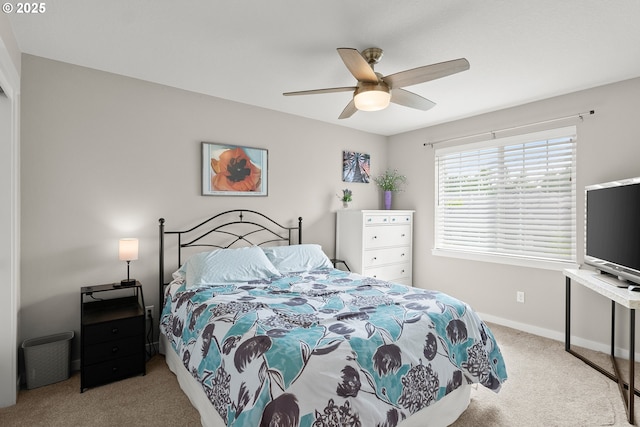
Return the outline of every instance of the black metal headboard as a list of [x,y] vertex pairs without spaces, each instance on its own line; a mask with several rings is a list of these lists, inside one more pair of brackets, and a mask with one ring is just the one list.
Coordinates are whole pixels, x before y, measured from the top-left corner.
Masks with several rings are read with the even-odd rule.
[[[165,218],[159,218],[159,303],[161,311],[164,301],[164,288],[166,284],[164,280],[165,270],[165,235],[177,235],[177,268],[182,264],[182,250],[192,247],[227,248],[235,246],[257,246],[281,243],[292,244],[302,244],[302,217],[298,217],[298,225],[294,227],[286,227],[263,214],[252,210],[238,209],[219,213],[191,228],[183,231],[165,231]],[[297,242],[293,240],[297,233]]]

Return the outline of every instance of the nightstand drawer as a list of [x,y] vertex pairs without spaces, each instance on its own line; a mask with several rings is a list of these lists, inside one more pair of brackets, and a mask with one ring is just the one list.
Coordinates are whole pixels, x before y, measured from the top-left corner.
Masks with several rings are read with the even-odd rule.
[[84,363],[88,365],[130,355],[137,354],[144,352],[144,337],[140,335],[86,346],[84,350]]
[[135,374],[145,374],[145,355],[144,353],[120,358],[97,364],[85,366],[82,373],[82,377],[85,387],[90,387],[129,377]]
[[132,336],[144,335],[144,316],[135,317],[107,322],[88,325],[84,325],[82,337],[84,344],[87,345],[114,340]]

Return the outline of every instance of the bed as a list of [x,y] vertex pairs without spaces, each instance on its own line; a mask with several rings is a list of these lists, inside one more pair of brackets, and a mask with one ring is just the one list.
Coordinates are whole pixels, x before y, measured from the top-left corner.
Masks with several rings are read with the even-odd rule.
[[[159,296],[164,303],[160,320],[160,345],[170,368],[200,415],[203,426],[366,426],[444,426],[453,423],[469,405],[471,388],[477,383],[498,393],[507,376],[504,361],[491,331],[467,304],[443,293],[382,281],[337,269],[319,245],[302,243],[302,218],[292,225],[283,225],[256,211],[234,210],[220,213],[185,231],[166,231],[164,219],[160,220],[160,269]],[[166,251],[177,251],[177,263],[165,266]],[[170,272],[172,281],[164,281]]]

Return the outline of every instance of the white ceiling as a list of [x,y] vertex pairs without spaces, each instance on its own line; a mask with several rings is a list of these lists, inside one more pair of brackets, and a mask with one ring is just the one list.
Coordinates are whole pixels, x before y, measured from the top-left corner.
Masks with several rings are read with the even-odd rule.
[[[379,134],[390,135],[640,76],[640,0],[614,0],[315,0],[46,0],[44,14],[8,14],[18,45],[24,53],[80,65]],[[291,97],[283,97],[282,92],[356,85],[336,51],[339,46],[355,48],[380,47],[386,52],[375,70],[385,75],[420,66],[463,57],[469,60],[471,70],[407,88],[438,104],[426,113],[393,104],[379,112],[358,112],[347,120],[336,119],[352,97],[349,92]]]

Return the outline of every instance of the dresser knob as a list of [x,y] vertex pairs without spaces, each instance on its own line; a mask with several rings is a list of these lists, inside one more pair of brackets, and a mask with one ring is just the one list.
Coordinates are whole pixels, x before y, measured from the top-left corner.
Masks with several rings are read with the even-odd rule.
[[406,235],[405,234],[401,234],[401,237],[405,237]]
[[406,255],[403,253],[402,252],[401,257],[404,257]]
[[113,328],[112,330],[112,334],[114,334],[118,333],[118,328]]
[[372,260],[375,260],[373,261],[377,260],[377,257],[373,257]]
[[114,373],[118,371],[118,367],[114,366],[113,368],[112,366],[112,372]]
[[113,346],[115,347],[112,347],[112,353],[115,353],[119,351],[119,348],[117,346]]
[[373,239],[377,239],[377,236],[373,236]]

